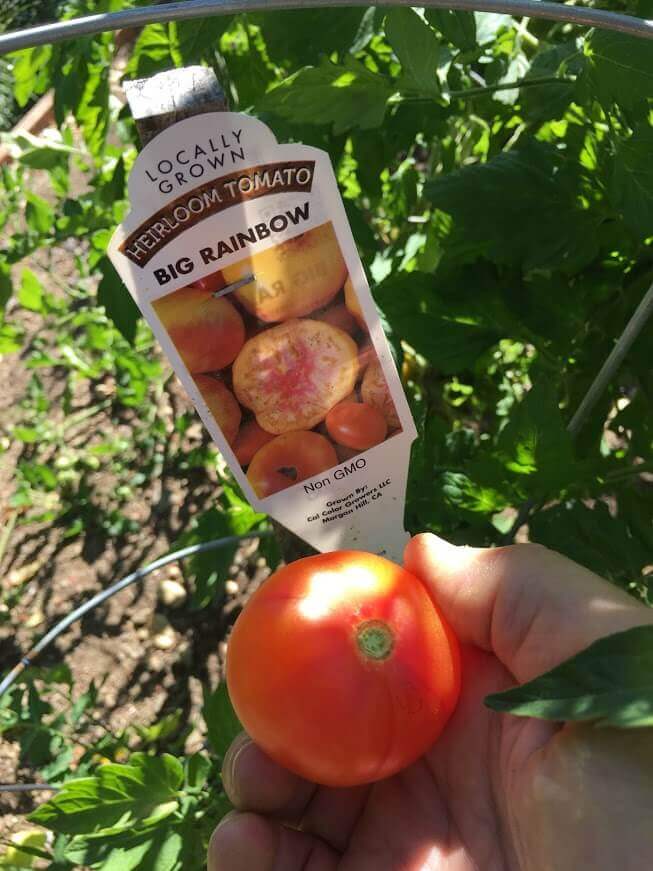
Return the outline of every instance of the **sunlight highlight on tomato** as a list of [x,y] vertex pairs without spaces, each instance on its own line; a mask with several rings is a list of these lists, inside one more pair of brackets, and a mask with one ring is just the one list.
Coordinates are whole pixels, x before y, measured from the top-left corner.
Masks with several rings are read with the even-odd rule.
[[227,660],[227,682],[233,705],[247,732],[277,762],[312,781],[331,786],[348,786],[375,781],[401,770],[422,755],[439,736],[456,705],[460,687],[458,643],[419,579],[382,557],[358,551],[341,551],[302,559],[278,570],[258,589],[237,620],[231,636]]

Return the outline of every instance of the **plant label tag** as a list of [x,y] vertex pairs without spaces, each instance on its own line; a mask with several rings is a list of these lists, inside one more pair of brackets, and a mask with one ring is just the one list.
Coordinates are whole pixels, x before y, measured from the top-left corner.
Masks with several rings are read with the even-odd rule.
[[109,255],[250,502],[322,552],[346,548],[366,550],[400,561],[407,538],[403,520],[410,446],[417,434],[355,245],[328,154],[300,144],[279,144],[263,122],[240,113],[216,112],[190,117],[167,128],[147,144],[136,160],[129,179],[130,213],[111,239]]

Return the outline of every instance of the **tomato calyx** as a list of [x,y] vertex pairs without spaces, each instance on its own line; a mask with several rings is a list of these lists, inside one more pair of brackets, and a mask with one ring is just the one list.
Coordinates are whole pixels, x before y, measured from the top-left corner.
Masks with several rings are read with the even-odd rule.
[[395,642],[394,634],[390,628],[383,620],[368,620],[359,624],[356,629],[356,642],[359,650],[364,658],[378,661],[382,661],[388,658],[392,652]]

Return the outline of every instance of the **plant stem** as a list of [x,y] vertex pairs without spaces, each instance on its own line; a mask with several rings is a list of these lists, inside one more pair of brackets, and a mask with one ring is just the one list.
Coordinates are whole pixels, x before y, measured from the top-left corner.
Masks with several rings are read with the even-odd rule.
[[481,87],[463,89],[456,91],[451,91],[445,95],[454,98],[462,98],[500,91],[527,88],[550,84],[573,84],[576,78],[553,76],[547,76],[545,77],[537,77],[525,78],[511,82],[507,82]]
[[630,466],[627,468],[613,471],[606,474],[605,480],[611,483],[614,483],[624,479],[653,471],[653,463],[646,463],[646,462]]
[[[462,99],[501,91],[536,87],[551,84],[574,84],[576,79],[572,77],[548,76],[517,79],[513,82],[505,82],[492,85],[473,87],[445,92],[441,96],[453,99]],[[399,94],[389,100],[390,104],[397,104],[405,102],[432,102],[435,97],[427,96],[404,96]]]

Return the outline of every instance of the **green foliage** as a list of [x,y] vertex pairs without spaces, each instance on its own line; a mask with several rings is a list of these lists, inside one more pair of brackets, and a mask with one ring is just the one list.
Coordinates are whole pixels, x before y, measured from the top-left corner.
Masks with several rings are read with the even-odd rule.
[[[651,171],[653,59],[648,43],[615,33],[574,31],[542,20],[518,21],[506,15],[403,8],[359,8],[257,13],[143,27],[130,54],[126,76],[145,76],[174,65],[202,63],[215,67],[234,107],[262,116],[281,141],[303,141],[329,152],[382,320],[397,358],[419,434],[411,459],[405,523],[411,531],[432,530],[457,543],[492,545],[510,540],[520,506],[531,507],[524,533],[582,563],[646,602],[651,602],[653,406],[649,323],[577,436],[567,433],[571,416],[653,279],[653,175]],[[165,471],[181,475],[216,467],[215,451],[206,444],[185,448],[193,415],[181,412],[170,429],[160,410],[169,376],[150,333],[106,258],[108,237],[127,211],[125,182],[139,146],[134,125],[108,96],[108,72],[116,44],[108,35],[16,53],[9,59],[14,103],[25,108],[34,97],[54,87],[58,129],[37,137],[21,134],[9,141],[15,162],[0,169],[2,253],[0,257],[0,353],[19,355],[30,376],[13,422],[0,432],[0,449],[17,452],[11,508],[22,522],[62,523],[68,536],[97,533],[118,537],[136,528],[128,510],[130,500]],[[203,714],[210,752],[183,758],[183,720],[175,708],[147,727],[99,737],[90,730],[96,687],[80,698],[66,673],[29,673],[0,704],[0,730],[20,745],[22,762],[65,789],[36,811],[57,836],[51,849],[52,867],[200,869],[212,825],[229,808],[218,777],[222,754],[239,728],[224,689],[205,690]],[[643,668],[653,644],[646,632],[602,642],[531,689],[506,694],[503,710],[568,719],[581,714],[628,726],[644,722],[650,694]],[[227,479],[213,507],[189,522],[174,547],[263,528],[263,522]],[[193,592],[189,617],[221,603],[234,548],[196,556],[186,564]],[[65,14],[117,8],[117,2],[74,1]],[[276,541],[264,538],[260,549],[272,567],[281,559]],[[70,251],[74,270],[61,279],[56,255]],[[103,474],[113,481],[110,497],[100,497],[97,481]],[[116,424],[110,433],[95,430],[104,413]],[[62,391],[53,397],[46,386],[55,375]],[[93,752],[75,747],[78,736],[89,738]],[[55,691],[64,695],[63,709],[49,697]],[[74,439],[86,424],[94,435]]]
[[592,88],[597,98],[608,107],[612,102],[626,110],[638,110],[645,112],[647,101],[653,97],[653,59],[645,40],[638,40],[621,33],[595,30],[585,44],[585,52],[589,60],[586,72],[587,80],[586,86]]
[[653,170],[649,158],[653,144],[653,128],[644,124],[639,124],[634,129],[631,136],[625,139],[620,139],[616,145],[612,176],[610,180],[610,192],[611,200],[615,207],[623,216],[625,222],[634,235],[653,236],[653,202],[650,197],[653,186]]
[[189,757],[183,762],[171,755],[151,756],[134,752],[126,764],[105,763],[99,766],[93,776],[68,780],[59,793],[31,814],[30,819],[59,835],[70,836],[63,852],[65,859],[74,864],[103,869],[180,869],[198,861],[198,838],[189,837],[194,821],[201,820],[207,804],[206,786],[211,767],[209,760],[199,754]]
[[440,90],[437,75],[437,69],[441,62],[448,58],[448,52],[442,48],[434,31],[412,8],[402,7],[388,12],[385,23],[385,30],[388,41],[401,64],[402,74],[398,84],[402,92],[408,94],[415,92],[422,95],[438,96]]
[[[29,816],[31,822],[51,831],[56,838],[50,850],[42,838],[37,844],[27,843],[13,856],[50,858],[50,868],[64,869],[81,866],[112,871],[147,868],[174,871],[204,867],[207,842],[214,824],[231,808],[218,779],[223,753],[238,727],[224,687],[212,694],[207,692],[203,715],[212,746],[215,735],[220,735],[214,754],[196,753],[179,758],[173,751],[182,713],[175,710],[147,728],[135,726],[114,734],[105,729],[98,738],[98,722],[93,715],[99,688],[92,684],[84,694],[77,693],[70,671],[64,665],[51,669],[30,669],[0,701],[0,734],[9,739],[19,739],[26,763],[39,768],[43,778],[62,787]],[[169,746],[172,752],[153,752],[155,746]],[[67,702],[62,713],[54,710],[62,708],[61,700]]]
[[487,698],[486,702],[492,709],[517,715],[557,721],[596,721],[596,725],[625,728],[648,727],[653,725],[653,682],[651,676],[651,666],[653,658],[653,626],[641,626],[598,640],[585,650],[543,675],[521,686]]
[[457,48],[463,51],[473,51],[476,47],[477,32],[476,27],[476,21],[473,13],[456,10],[436,9],[430,9],[425,12],[426,19],[433,27],[441,33],[444,38]]
[[319,67],[308,67],[290,76],[266,94],[258,105],[260,111],[267,112],[296,123],[314,123],[319,109],[320,122],[333,124],[333,133],[337,135],[353,128],[364,130],[381,126],[385,114],[387,101],[392,93],[389,82],[379,75],[371,71],[353,57],[347,56],[343,64],[337,64],[325,59]]
[[563,154],[554,146],[525,138],[522,145],[501,153],[484,163],[473,164],[429,182],[425,185],[425,194],[435,207],[450,214],[454,220],[454,232],[464,244],[499,264],[517,264],[527,271],[535,269],[566,269],[575,270],[591,261],[597,253],[596,238],[597,218],[579,203],[583,185],[583,168],[568,165]]
[[142,754],[132,754],[129,765],[110,763],[100,766],[95,776],[69,780],[55,797],[38,808],[31,816],[31,820],[39,823],[56,832],[70,835],[95,834],[99,831],[117,835],[133,828],[146,828],[173,814],[178,806],[177,795],[183,779],[183,767],[173,756],[152,757]]
[[[250,531],[265,519],[265,515],[255,512],[247,502],[229,485],[225,483],[220,501],[220,507],[212,508],[195,518],[176,543],[173,550],[225,537],[242,535]],[[191,603],[194,608],[204,608],[223,592],[229,569],[238,548],[237,543],[214,551],[209,550],[190,557],[187,565],[194,587]]]
[[232,706],[225,683],[221,683],[213,693],[207,694],[204,701],[203,714],[207,725],[208,739],[213,749],[219,756],[224,757],[226,751],[231,743],[243,729]]
[[133,343],[136,335],[137,323],[139,316],[139,311],[131,295],[125,293],[122,283],[113,265],[106,256],[98,262],[98,268],[102,275],[97,291],[97,303],[104,307],[105,312],[128,342]]

